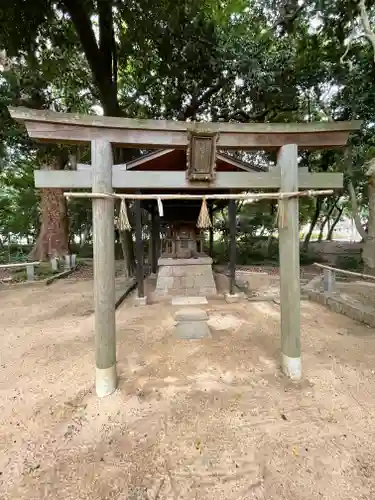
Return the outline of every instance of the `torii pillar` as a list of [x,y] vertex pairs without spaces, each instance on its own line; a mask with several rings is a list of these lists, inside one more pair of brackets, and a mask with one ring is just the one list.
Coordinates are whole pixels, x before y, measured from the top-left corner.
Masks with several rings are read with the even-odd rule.
[[[114,217],[114,198],[92,198],[93,226],[94,297],[95,311],[94,320],[95,328],[96,392],[99,397],[107,396],[115,391],[117,383],[116,362],[116,334],[115,311],[115,280]],[[98,139],[91,142],[92,157],[92,192],[97,193],[112,193],[112,146],[110,142]]]
[[[301,376],[300,320],[300,253],[299,230],[299,208],[298,197],[279,200],[279,240],[280,294],[281,324],[281,365],[283,373],[293,380],[299,380]],[[296,144],[288,144],[279,149],[277,165],[280,170],[281,181],[280,186],[280,192],[293,192],[298,191],[298,149]]]

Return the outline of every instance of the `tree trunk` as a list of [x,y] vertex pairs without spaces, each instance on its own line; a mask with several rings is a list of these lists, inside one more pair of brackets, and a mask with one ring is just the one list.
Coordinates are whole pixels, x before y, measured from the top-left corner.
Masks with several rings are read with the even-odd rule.
[[321,242],[323,239],[323,235],[325,227],[328,221],[328,216],[326,216],[320,226],[318,238],[318,242]]
[[[356,195],[352,181],[349,178],[348,185],[348,191],[350,196],[352,208],[352,216],[355,223],[356,228],[363,240],[367,240],[367,234],[362,224],[359,214],[358,205]],[[370,187],[369,189],[369,209],[370,207]]]
[[323,238],[324,229],[327,224],[328,224],[328,234],[332,228],[329,227],[329,222],[336,205],[335,206],[336,200],[331,206],[329,209],[327,214],[322,223],[321,222],[320,230],[318,238],[318,241],[321,242]]
[[41,201],[41,228],[35,244],[29,256],[33,260],[43,261],[53,257],[61,257],[69,253],[69,238],[68,219],[66,199],[63,194],[64,189],[40,189]]
[[368,187],[368,229],[363,248],[362,257],[365,267],[366,272],[371,274],[375,274],[375,173],[371,167],[368,172],[369,176]]
[[303,250],[306,251],[308,250],[309,243],[314,229],[319,218],[321,210],[322,202],[322,200],[319,196],[316,200],[316,206],[314,215],[311,222],[309,230],[305,237],[303,244]]
[[341,217],[343,212],[343,208],[339,208],[338,211],[337,215],[332,225],[329,229],[327,236],[327,241],[332,241],[333,235],[335,228],[339,221]]

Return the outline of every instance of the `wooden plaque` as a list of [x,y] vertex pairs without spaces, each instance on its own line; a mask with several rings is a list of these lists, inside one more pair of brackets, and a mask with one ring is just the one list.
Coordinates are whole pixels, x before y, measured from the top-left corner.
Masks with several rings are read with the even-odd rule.
[[187,176],[190,181],[212,181],[215,179],[216,167],[216,145],[218,137],[217,133],[202,132],[202,133],[191,132],[189,138],[189,144],[187,154]]

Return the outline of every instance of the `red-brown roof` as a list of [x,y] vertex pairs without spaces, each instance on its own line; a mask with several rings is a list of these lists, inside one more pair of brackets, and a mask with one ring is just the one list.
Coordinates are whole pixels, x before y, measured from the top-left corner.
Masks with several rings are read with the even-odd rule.
[[[178,149],[169,149],[167,150],[160,150],[142,156],[132,161],[127,164],[127,169],[146,171],[183,171],[187,169],[186,151]],[[263,171],[262,168],[253,166],[222,153],[217,154],[216,168],[218,172],[243,171]]]

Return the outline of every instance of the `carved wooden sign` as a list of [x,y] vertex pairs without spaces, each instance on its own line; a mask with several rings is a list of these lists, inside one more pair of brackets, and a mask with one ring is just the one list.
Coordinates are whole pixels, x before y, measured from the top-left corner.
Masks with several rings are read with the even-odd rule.
[[216,145],[218,138],[218,133],[214,132],[190,132],[187,154],[187,176],[190,181],[212,181],[215,179],[216,169]]

